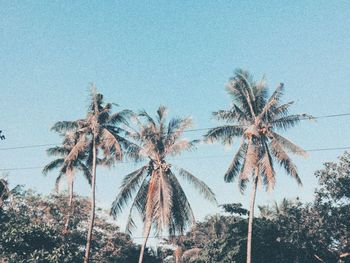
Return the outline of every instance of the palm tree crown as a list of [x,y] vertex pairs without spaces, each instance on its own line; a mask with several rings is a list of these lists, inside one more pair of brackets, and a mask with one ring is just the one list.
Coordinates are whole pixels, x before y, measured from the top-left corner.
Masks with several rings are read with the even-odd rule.
[[[138,116],[145,119],[145,123],[138,122],[140,130],[133,133],[133,138],[140,143],[140,147],[135,155],[142,159],[147,158],[149,159],[148,163],[137,170],[125,176],[119,193],[112,207],[112,214],[116,216],[130,200],[136,191],[136,195],[132,204],[130,213],[136,208],[146,222],[150,220],[159,232],[162,228],[166,227],[171,235],[177,232],[182,233],[186,226],[194,222],[193,212],[184,192],[178,180],[173,171],[173,167],[166,159],[166,157],[177,155],[186,150],[193,150],[197,141],[189,141],[180,137],[185,129],[191,126],[192,122],[190,118],[179,118],[173,119],[166,125],[166,108],[162,106],[158,108],[156,121],[143,110]],[[202,193],[205,198],[212,202],[216,202],[214,195],[210,188],[202,181],[184,169],[178,167],[174,167],[178,173],[177,174],[188,181]],[[128,232],[134,226],[133,221],[130,215],[127,226]]]
[[[127,224],[127,231],[129,231],[135,226],[132,217],[133,210],[138,211],[144,222],[144,227],[146,242],[152,226],[153,225],[158,233],[165,229],[171,235],[178,233],[182,233],[187,226],[194,223],[195,221],[192,209],[174,171],[176,170],[178,175],[192,184],[209,201],[216,202],[214,195],[210,188],[202,181],[184,169],[172,165],[166,160],[168,156],[175,156],[186,150],[192,150],[196,141],[189,141],[181,138],[182,132],[191,125],[191,118],[175,118],[166,123],[166,108],[161,106],[158,110],[156,119],[154,119],[144,111],[138,115],[146,121],[142,122],[138,121],[139,131],[135,131],[132,135],[135,140],[139,142],[139,148],[134,154],[141,159],[147,158],[149,162],[137,170],[125,176],[119,193],[112,205],[112,215],[117,216],[132,198],[135,193],[135,196],[131,206],[129,217]],[[142,262],[142,254],[140,259]]]
[[66,174],[68,182],[74,181],[74,172],[79,171],[84,175],[90,185],[91,185],[91,175],[90,170],[85,161],[87,156],[86,152],[80,152],[76,158],[69,161],[65,161],[67,157],[77,143],[79,134],[75,132],[69,132],[61,134],[63,137],[63,143],[59,146],[52,147],[47,150],[47,155],[52,156],[59,157],[52,161],[43,168],[43,172],[45,175],[49,172],[55,169],[59,169],[59,173],[56,179],[56,189],[58,192],[60,182],[65,174]]
[[92,165],[92,153],[93,143],[95,143],[96,149],[101,149],[104,159],[98,161],[99,164],[110,165],[115,161],[122,160],[123,156],[123,150],[129,149],[127,148],[133,145],[126,139],[122,136],[127,132],[123,129],[122,125],[127,124],[127,118],[133,114],[130,110],[123,110],[116,113],[112,113],[112,103],[104,103],[102,94],[96,92],[95,88],[93,86],[91,96],[91,103],[86,118],[73,121],[60,121],[55,124],[52,129],[59,132],[75,131],[78,135],[77,142],[71,150],[65,160],[66,163],[76,159],[77,156],[83,152],[87,152],[87,164]]
[[281,104],[281,98],[283,94],[284,86],[282,82],[270,97],[268,97],[268,90],[264,79],[258,82],[253,81],[252,76],[246,71],[238,69],[230,80],[227,86],[227,91],[234,102],[230,110],[220,110],[213,113],[214,117],[219,120],[225,121],[227,125],[220,126],[209,130],[205,137],[208,142],[220,141],[226,144],[232,144],[234,138],[241,138],[241,142],[237,152],[224,176],[225,182],[232,182],[239,175],[239,185],[243,191],[250,176],[254,174],[255,168],[258,168],[258,181],[261,182],[269,189],[273,188],[275,184],[275,171],[273,165],[273,160],[276,160],[284,169],[287,173],[297,180],[298,184],[301,184],[297,169],[288,154],[288,151],[298,155],[306,156],[306,152],[286,138],[276,132],[278,130],[286,130],[296,125],[301,120],[307,118],[313,118],[309,115],[303,114],[288,115],[288,111],[293,102],[289,102]]

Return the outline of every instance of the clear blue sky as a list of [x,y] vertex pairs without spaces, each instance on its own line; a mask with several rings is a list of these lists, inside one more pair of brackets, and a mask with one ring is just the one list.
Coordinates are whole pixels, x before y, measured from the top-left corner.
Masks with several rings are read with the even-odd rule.
[[[53,123],[60,120],[70,120],[83,117],[87,107],[89,82],[94,82],[107,100],[133,110],[144,109],[152,113],[161,104],[167,105],[172,116],[193,116],[196,128],[209,127],[218,124],[211,119],[211,111],[230,107],[230,101],[224,90],[225,83],[237,67],[248,69],[259,79],[265,73],[272,90],[280,82],[284,82],[287,89],[285,99],[296,101],[295,112],[306,112],[317,116],[337,113],[350,112],[349,98],[350,68],[350,1],[87,1],[0,1],[0,107],[1,117],[0,126],[5,132],[7,140],[0,142],[1,148],[25,145],[60,142],[58,136],[49,130]],[[249,194],[242,196],[235,184],[224,184],[223,173],[229,164],[230,156],[217,158],[196,158],[208,156],[233,154],[233,149],[226,149],[220,145],[201,145],[197,152],[186,154],[177,162],[208,183],[216,193],[220,203],[242,202],[246,205]],[[304,122],[294,130],[284,134],[306,149],[350,146],[350,117],[323,119],[313,123]],[[321,167],[324,161],[336,159],[343,151],[311,153],[308,159],[295,158],[305,187],[299,188],[295,182],[279,171],[275,191],[269,194],[261,191],[257,194],[258,204],[299,196],[306,201],[311,200],[316,182],[313,172]],[[118,190],[122,176],[136,167],[130,164],[122,164],[110,171],[100,169],[98,173],[98,199],[101,205],[108,208]],[[0,169],[45,165],[50,159],[46,156],[45,148],[0,151]],[[41,169],[10,171],[9,179],[12,185],[20,183],[44,193],[50,192],[54,186],[54,172],[45,178],[41,174]],[[202,219],[206,214],[217,212],[216,208],[205,205],[196,193],[188,192],[198,219]],[[78,180],[77,190],[81,193],[87,193],[88,188],[84,180]],[[191,137],[201,137],[201,132],[187,134]]]

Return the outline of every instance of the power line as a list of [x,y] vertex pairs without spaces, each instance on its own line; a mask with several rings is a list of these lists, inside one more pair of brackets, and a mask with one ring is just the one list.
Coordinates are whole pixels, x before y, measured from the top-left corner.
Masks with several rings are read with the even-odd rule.
[[[61,143],[49,143],[47,144],[36,144],[20,146],[10,147],[0,148],[0,151],[13,150],[22,149],[35,148],[39,148],[43,147],[59,145]],[[322,115],[314,117],[311,119],[308,117],[301,118],[300,120],[314,120],[319,119],[330,118],[341,117],[350,116],[350,113],[342,113],[340,114]],[[215,128],[216,127],[209,127],[207,128],[189,129],[184,131],[184,133],[189,132],[205,131],[208,130]]]
[[323,115],[315,117],[313,117],[313,119],[317,119],[328,118],[339,117],[350,116],[350,113],[343,113],[339,114],[335,114],[327,115]]
[[22,146],[10,147],[0,148],[0,151],[11,150],[21,149],[34,148],[39,148],[44,147],[58,145],[56,144],[51,143],[49,144],[44,144],[28,145]]
[[[227,154],[223,155],[215,155],[201,156],[182,158],[173,158],[169,160],[186,160],[193,159],[191,160],[200,159],[221,158],[230,157],[233,155]],[[325,151],[344,150],[349,150],[350,146],[345,146],[343,147],[339,147],[319,148],[311,148],[303,151],[304,152],[321,152]],[[46,166],[28,166],[30,167],[1,168],[0,167],[0,171],[7,171],[26,170],[42,169]],[[127,163],[136,163],[133,161],[120,161],[117,163]],[[295,151],[292,153],[297,153],[302,151],[300,151]],[[285,152],[291,153],[291,151],[287,151]]]

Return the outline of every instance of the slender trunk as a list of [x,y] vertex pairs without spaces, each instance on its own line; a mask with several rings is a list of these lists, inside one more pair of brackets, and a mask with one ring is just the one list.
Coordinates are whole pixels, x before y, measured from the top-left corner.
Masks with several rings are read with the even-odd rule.
[[182,259],[183,251],[182,247],[178,246],[177,247],[174,252],[175,258],[175,263],[182,263]]
[[258,168],[256,168],[255,173],[254,181],[253,182],[253,186],[250,198],[250,204],[249,217],[248,228],[247,247],[247,263],[251,263],[251,256],[252,236],[252,232],[254,213],[254,209],[256,193],[258,178]]
[[69,174],[69,201],[68,206],[69,204],[69,209],[65,224],[63,232],[64,234],[68,233],[69,229],[69,225],[71,217],[72,216],[74,212],[73,199],[73,195],[74,181],[73,174]]
[[149,222],[147,227],[146,225],[145,238],[145,239],[142,245],[141,249],[138,263],[142,263],[143,259],[144,252],[147,242],[151,229],[152,223],[150,222]]
[[93,227],[94,227],[95,213],[95,199],[96,171],[96,158],[97,158],[96,154],[96,150],[95,137],[93,137],[93,150],[92,148],[93,154],[92,174],[92,185],[91,204],[91,212],[90,221],[87,238],[86,248],[85,252],[84,263],[88,263],[89,261],[91,243]]

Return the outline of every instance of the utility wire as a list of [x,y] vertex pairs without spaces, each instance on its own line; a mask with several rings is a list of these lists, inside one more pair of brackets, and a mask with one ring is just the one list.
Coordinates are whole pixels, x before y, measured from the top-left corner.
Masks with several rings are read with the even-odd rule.
[[[312,152],[322,152],[327,151],[342,150],[346,150],[350,149],[350,146],[346,146],[342,147],[338,147],[320,148],[315,148],[309,149],[302,151],[285,151],[283,152],[291,153]],[[169,160],[187,160],[191,159],[193,160],[197,159],[201,159],[220,158],[229,157],[232,155],[226,154],[224,155],[215,155],[201,156],[182,158],[169,158]],[[0,171],[6,171],[27,170],[42,169],[46,166],[28,166],[30,167],[25,167],[5,168],[0,168]],[[137,163],[134,161],[119,161],[116,163],[133,163]]]
[[[57,144],[51,143],[47,143],[49,144],[40,144],[26,145],[22,146],[10,147],[0,148],[0,151],[13,150],[22,149],[35,148],[39,148],[43,147],[59,145],[61,143],[55,143]],[[299,120],[314,120],[319,119],[330,118],[341,117],[350,116],[350,113],[343,113],[339,114],[323,115],[322,115],[311,118],[307,117],[302,118]],[[184,131],[184,133],[189,132],[204,131],[209,130],[214,128],[216,127],[209,127],[211,128],[207,128],[189,129]]]
[[49,144],[45,144],[29,145],[22,146],[10,147],[0,148],[0,151],[11,150],[21,149],[34,148],[39,148],[44,147],[58,145],[56,144],[51,143]]

